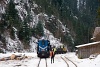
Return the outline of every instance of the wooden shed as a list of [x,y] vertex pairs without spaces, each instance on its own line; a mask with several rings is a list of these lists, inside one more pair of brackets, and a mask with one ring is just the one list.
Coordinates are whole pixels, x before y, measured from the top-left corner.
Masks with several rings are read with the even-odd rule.
[[91,55],[93,54],[100,53],[100,27],[96,27],[94,31],[93,36],[91,39],[96,42],[84,44],[76,46],[78,50],[77,53],[78,57],[81,58],[87,58]]
[[87,58],[91,55],[93,54],[100,53],[100,41],[97,42],[89,43],[81,45],[76,46],[78,50],[77,53],[78,58]]

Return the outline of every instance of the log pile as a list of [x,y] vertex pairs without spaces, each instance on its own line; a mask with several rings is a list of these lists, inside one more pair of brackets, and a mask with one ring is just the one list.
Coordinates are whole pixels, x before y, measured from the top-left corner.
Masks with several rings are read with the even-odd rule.
[[29,59],[33,57],[31,56],[19,55],[12,54],[11,56],[7,57],[0,58],[0,61],[13,60],[20,60]]

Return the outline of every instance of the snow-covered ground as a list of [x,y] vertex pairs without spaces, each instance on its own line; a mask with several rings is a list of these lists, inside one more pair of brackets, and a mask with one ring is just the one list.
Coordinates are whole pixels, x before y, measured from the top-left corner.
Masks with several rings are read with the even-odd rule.
[[77,65],[79,66],[77,67],[100,67],[100,56],[99,54],[96,58],[92,59],[87,58],[83,59],[78,59],[76,55],[74,54],[76,53],[68,53],[65,55]]
[[[67,67],[67,64],[62,60],[60,56],[65,56],[71,60],[79,67],[100,67],[100,55],[99,55],[94,59],[88,59],[90,58],[82,59],[78,59],[76,55],[74,54],[76,53],[68,53],[64,54],[61,54],[55,55],[55,62],[51,64],[51,59],[49,58],[47,58],[47,66],[50,67]],[[39,60],[39,58],[38,58],[36,53],[14,53],[17,55],[21,54],[24,55],[25,54],[27,56],[32,56],[32,58],[30,58],[22,60],[14,60],[0,61],[0,67],[37,67]],[[12,55],[12,53],[9,53],[5,54],[0,54],[0,58],[7,57]],[[45,59],[42,59],[40,63],[40,67],[45,67]],[[74,67],[70,65],[68,65],[71,67]]]

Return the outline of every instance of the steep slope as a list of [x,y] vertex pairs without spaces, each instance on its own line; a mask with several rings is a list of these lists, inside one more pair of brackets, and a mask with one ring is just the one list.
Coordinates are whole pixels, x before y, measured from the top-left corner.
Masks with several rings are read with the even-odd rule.
[[26,50],[29,51],[35,51],[37,45],[36,42],[38,39],[43,37],[50,40],[51,45],[55,45],[56,47],[63,44],[67,46],[69,50],[73,50],[75,45],[91,42],[90,38],[92,37],[92,33],[94,28],[97,24],[96,23],[96,18],[97,14],[96,11],[98,7],[98,1],[96,0],[91,1],[89,0],[73,0],[75,1],[67,0],[0,0],[0,37],[1,51],[22,51]]
[[[0,2],[2,6],[0,7],[2,10],[0,11],[1,13],[0,12],[1,17],[0,28],[0,40],[1,44],[2,44],[0,48],[2,49],[0,50],[4,52],[9,51],[35,51],[36,47],[37,43],[36,45],[37,39],[38,39],[43,37],[50,40],[51,45],[53,45],[57,47],[58,46],[63,44],[59,42],[62,41],[62,35],[63,37],[66,33],[70,38],[71,36],[69,33],[68,28],[67,29],[65,25],[63,25],[63,24],[56,16],[52,15],[49,16],[49,15],[45,13],[45,10],[43,13],[42,7],[36,4],[35,1],[31,0],[3,0],[1,1]],[[71,37],[71,42],[73,39]]]
[[[73,0],[75,1],[71,0],[73,1],[69,0],[42,0],[44,1],[40,0],[34,0],[38,5],[42,7],[42,11],[48,14],[49,16],[54,15],[55,17],[60,19],[65,26],[66,27],[69,29],[70,33],[71,37],[68,36],[68,35],[61,36],[63,37],[61,38],[66,45],[66,42],[68,46],[69,45],[68,47],[70,47],[70,46],[73,47],[76,45],[86,43],[91,42],[90,37],[91,39],[93,31],[95,28],[96,25],[97,27],[97,20],[96,16],[97,18],[97,14],[98,4],[99,4],[98,0],[92,0],[94,1],[88,0]],[[73,39],[73,41],[72,41],[71,36]],[[63,34],[59,34],[60,36]],[[74,40],[74,43],[71,43],[73,42]],[[55,20],[54,22],[56,22]],[[55,27],[54,29],[56,29]]]

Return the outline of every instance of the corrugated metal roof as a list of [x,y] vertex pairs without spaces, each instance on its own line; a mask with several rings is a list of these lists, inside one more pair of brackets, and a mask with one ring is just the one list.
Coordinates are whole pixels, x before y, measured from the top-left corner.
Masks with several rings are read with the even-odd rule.
[[84,44],[76,46],[74,47],[80,48],[78,47],[83,47],[96,44],[100,43],[100,41],[96,42],[95,42]]

